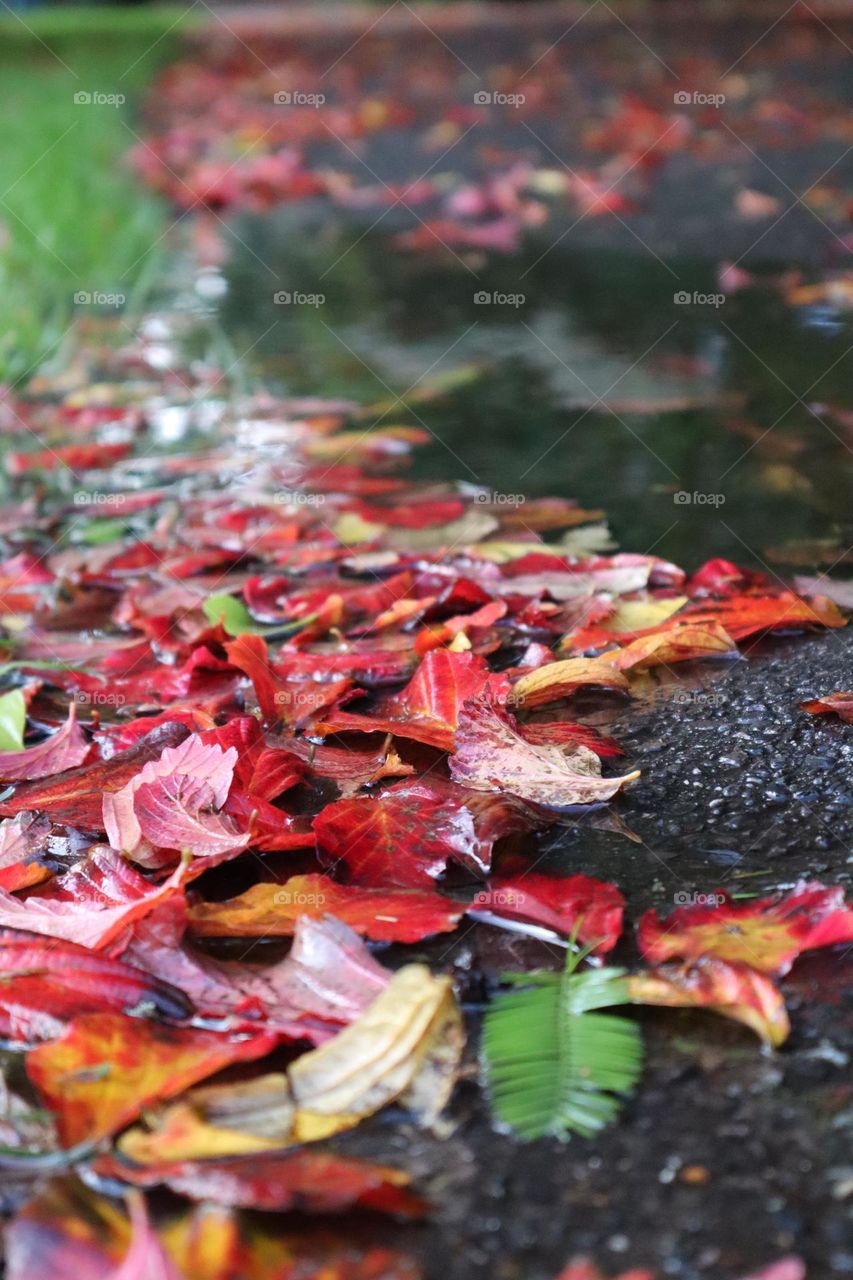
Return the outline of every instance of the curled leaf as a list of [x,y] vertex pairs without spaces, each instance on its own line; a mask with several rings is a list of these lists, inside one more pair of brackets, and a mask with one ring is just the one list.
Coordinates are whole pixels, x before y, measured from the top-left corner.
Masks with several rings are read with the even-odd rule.
[[604,803],[639,775],[639,770],[616,778],[603,778],[598,756],[580,745],[567,750],[555,745],[536,745],[526,740],[514,718],[494,699],[486,695],[468,701],[461,712],[455,753],[450,760],[451,775],[455,781],[475,790],[507,792],[529,802],[556,809]]
[[638,638],[623,646],[604,655],[601,660],[608,662],[618,671],[639,671],[655,666],[667,666],[685,661],[709,658],[736,657],[738,652],[736,644],[723,626],[715,622],[709,622],[701,625],[686,623],[682,625],[674,625]]
[[66,723],[50,737],[34,746],[20,750],[0,751],[0,781],[33,781],[81,765],[89,753],[90,745],[76,720],[76,703],[70,702]]
[[324,1045],[300,1057],[288,1070],[294,1108],[293,1135],[297,1141],[315,1141],[345,1129],[397,1099],[423,1123],[432,1123],[446,1104],[456,1079],[464,1041],[462,1021],[449,978],[433,976],[425,965],[405,965],[358,1020]]
[[766,1044],[777,1047],[783,1043],[789,1032],[789,1020],[782,995],[769,978],[746,965],[730,963],[711,955],[704,955],[691,962],[669,962],[647,972],[629,975],[627,982],[630,999],[635,1003],[680,1007],[705,1008],[742,1023],[751,1028]]
[[561,700],[580,688],[596,686],[611,689],[624,690],[628,689],[628,682],[616,665],[605,658],[570,658],[540,667],[521,677],[514,685],[508,699],[511,704],[531,708]]

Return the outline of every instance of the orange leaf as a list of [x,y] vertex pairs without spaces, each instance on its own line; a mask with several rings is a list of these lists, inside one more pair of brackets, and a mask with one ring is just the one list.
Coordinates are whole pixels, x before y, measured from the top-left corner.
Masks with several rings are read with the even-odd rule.
[[710,657],[737,656],[737,648],[731,636],[719,623],[710,622],[705,624],[684,623],[678,626],[666,627],[634,640],[623,647],[603,655],[600,661],[610,663],[617,671],[641,670],[654,666]]
[[431,934],[452,931],[464,913],[466,905],[427,890],[398,888],[365,888],[338,884],[324,875],[292,876],[284,885],[266,882],[258,883],[239,896],[225,901],[200,903],[190,908],[191,931],[199,936],[271,937],[292,935],[300,918],[306,916],[316,918],[331,914],[361,934],[376,941],[416,942]]
[[843,887],[803,881],[798,883],[790,893],[736,905],[721,894],[714,905],[696,904],[679,908],[662,922],[651,909],[640,920],[639,941],[644,958],[657,963],[676,957],[692,959],[708,954],[728,961],[745,964],[764,973],[785,973],[801,951],[853,941],[853,907],[846,906]]
[[806,701],[800,704],[802,709],[812,714],[837,714],[841,720],[847,723],[853,723],[853,692],[837,692]]
[[839,627],[846,625],[846,620],[833,602],[826,596],[815,596],[808,601],[790,591],[781,591],[772,595],[741,594],[711,603],[702,602],[690,605],[678,616],[687,623],[720,623],[736,641],[766,630],[793,629],[816,626]]
[[769,978],[745,965],[728,963],[710,955],[703,955],[694,962],[670,963],[644,973],[629,975],[627,981],[630,998],[634,1003],[681,1007],[706,1008],[747,1025],[767,1044],[777,1047],[786,1040],[790,1027],[782,995]]
[[26,1059],[27,1073],[52,1111],[56,1113],[61,1143],[67,1147],[104,1138],[133,1121],[150,1103],[172,1097],[234,1062],[255,1060],[274,1049],[279,1037],[267,1034],[237,1040],[209,1031],[168,1027],[119,1014],[89,1014],[74,1020],[61,1038],[32,1050]]

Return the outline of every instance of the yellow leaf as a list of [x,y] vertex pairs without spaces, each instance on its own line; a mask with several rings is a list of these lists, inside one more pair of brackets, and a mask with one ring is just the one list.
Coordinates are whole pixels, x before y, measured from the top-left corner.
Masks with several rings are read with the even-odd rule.
[[287,1077],[280,1073],[271,1073],[237,1086],[218,1086],[190,1091],[182,1100],[146,1117],[147,1127],[137,1126],[129,1130],[119,1139],[117,1146],[122,1155],[137,1164],[146,1165],[242,1155],[277,1149],[286,1144],[292,1125],[292,1107],[289,1102]]
[[356,1021],[324,1045],[302,1056],[287,1070],[295,1106],[294,1137],[300,1141],[316,1141],[354,1125],[395,1100],[407,1105],[423,1123],[432,1121],[444,1106],[454,1085],[464,1041],[461,1016],[449,977],[434,977],[426,966],[414,963],[398,971],[388,986]]
[[636,672],[650,667],[706,658],[717,658],[737,654],[736,644],[726,630],[717,623],[665,627],[657,632],[642,636],[620,648],[609,651],[601,657],[600,661],[612,664],[615,670]]
[[345,545],[356,545],[361,543],[374,541],[385,532],[386,526],[364,520],[355,513],[351,512],[343,515],[338,519],[333,527],[333,532],[338,541]]
[[618,605],[613,615],[609,616],[604,624],[608,630],[616,632],[632,632],[644,630],[659,626],[686,604],[688,597],[682,596],[669,599],[655,600],[622,601]]
[[526,707],[534,707],[563,699],[578,688],[586,686],[600,686],[617,689],[628,689],[628,679],[614,668],[612,663],[603,658],[573,658],[552,663],[534,670],[525,675],[514,685],[510,697],[512,703]]
[[543,544],[536,542],[504,539],[478,543],[476,550],[477,557],[497,563],[506,563],[534,552],[543,550]]
[[789,1032],[789,1021],[782,994],[767,976],[756,971],[747,964],[730,963],[712,955],[701,955],[696,960],[662,964],[653,970],[627,975],[628,996],[633,1003],[688,1008],[705,1008],[748,1026],[768,1045],[777,1047],[784,1042]]
[[325,1043],[301,1056],[283,1073],[269,1073],[252,1081],[194,1089],[178,1102],[145,1115],[146,1124],[130,1130],[117,1144],[122,1155],[141,1165],[248,1154],[320,1140],[353,1126],[395,1100],[406,1106],[421,1123],[431,1123],[445,1105],[457,1077],[464,1040],[461,1016],[448,977],[433,977],[426,965],[412,964],[397,972],[387,987],[356,1021]]

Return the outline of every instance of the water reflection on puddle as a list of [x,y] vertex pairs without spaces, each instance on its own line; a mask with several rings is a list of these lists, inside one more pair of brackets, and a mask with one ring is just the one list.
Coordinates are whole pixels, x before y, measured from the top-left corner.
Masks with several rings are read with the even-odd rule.
[[[434,441],[415,458],[416,475],[479,483],[495,493],[560,494],[606,510],[620,547],[652,552],[690,566],[713,554],[787,574],[808,565],[843,570],[850,532],[851,405],[844,355],[850,343],[850,318],[831,306],[790,307],[774,286],[735,292],[722,302],[712,265],[678,262],[679,294],[667,264],[605,252],[553,253],[539,266],[535,247],[523,259],[478,260],[476,278],[457,263],[407,257],[368,234],[356,242],[353,231],[313,239],[287,231],[286,215],[239,225],[248,250],[237,251],[227,270],[229,286],[220,315],[233,344],[274,384],[291,394],[351,397],[370,407],[363,424],[409,422],[428,427]],[[264,268],[250,251],[261,239]]]

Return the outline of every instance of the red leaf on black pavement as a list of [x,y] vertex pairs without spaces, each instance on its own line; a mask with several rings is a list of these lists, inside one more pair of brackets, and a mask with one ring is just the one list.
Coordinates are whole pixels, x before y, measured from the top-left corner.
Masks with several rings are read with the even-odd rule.
[[853,723],[853,692],[834,692],[799,704],[802,709],[814,715],[835,714],[846,723]]
[[552,933],[569,937],[576,929],[580,943],[594,944],[594,954],[604,954],[614,947],[621,933],[625,903],[623,895],[615,885],[581,874],[557,877],[535,872],[522,872],[514,876],[491,878],[487,888],[476,893],[467,914],[475,916],[517,922],[523,931],[525,925],[540,926]]
[[853,941],[853,907],[846,904],[843,886],[826,886],[818,882],[801,881],[789,892],[742,903],[734,903],[725,894],[711,895],[716,901],[679,907],[663,921],[650,909],[641,919],[639,929],[640,949],[648,960],[658,963],[677,957],[690,959],[709,954],[733,962],[741,962],[761,972],[784,974],[802,951]]

